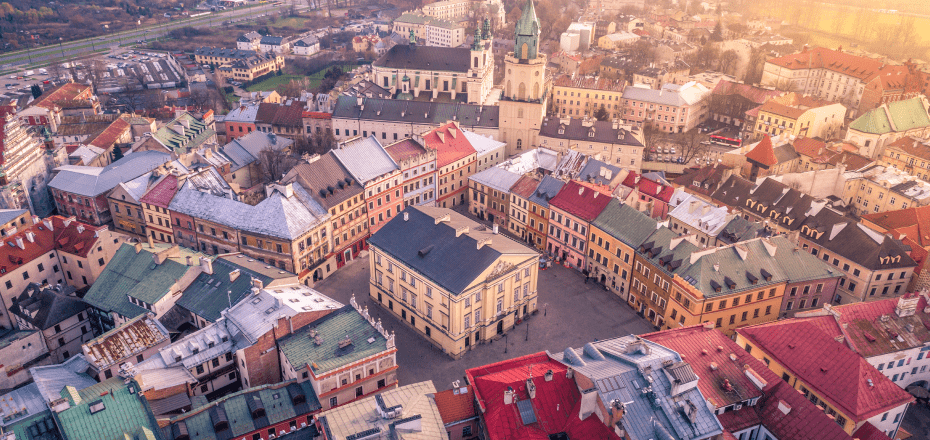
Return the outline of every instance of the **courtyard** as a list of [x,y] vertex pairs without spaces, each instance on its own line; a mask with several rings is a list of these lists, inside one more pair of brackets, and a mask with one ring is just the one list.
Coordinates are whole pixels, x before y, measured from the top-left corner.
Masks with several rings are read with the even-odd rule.
[[466,369],[542,351],[560,352],[569,347],[578,348],[591,341],[633,334],[641,334],[655,330],[648,322],[636,315],[632,309],[613,294],[594,282],[584,283],[584,278],[579,272],[556,265],[539,273],[538,288],[539,313],[517,326],[501,338],[475,347],[460,359],[454,360],[442,352],[403,322],[384,310],[375,302],[370,301],[368,295],[369,285],[368,257],[363,256],[337,271],[330,277],[318,283],[314,289],[347,305],[353,293],[361,307],[368,306],[371,316],[381,319],[386,330],[395,332],[395,339],[398,352],[397,360],[399,368],[398,379],[401,386],[431,379],[438,390],[450,389],[452,381],[463,380]]

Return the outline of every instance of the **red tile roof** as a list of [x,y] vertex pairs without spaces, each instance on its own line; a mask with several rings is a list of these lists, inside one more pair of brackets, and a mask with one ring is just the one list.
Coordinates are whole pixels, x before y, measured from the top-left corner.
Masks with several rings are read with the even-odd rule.
[[741,328],[737,332],[758,347],[774,361],[783,366],[831,405],[858,422],[915,400],[912,396],[899,387],[869,364],[865,359],[835,339],[835,332],[826,329],[835,328],[832,316],[817,318],[787,320]]
[[906,136],[891,143],[886,146],[886,150],[893,149],[898,149],[907,154],[924,159],[930,159],[930,142],[921,140],[910,136]]
[[540,180],[528,175],[524,175],[511,187],[510,192],[519,196],[527,200],[533,194],[540,183]]
[[746,154],[746,159],[750,160],[767,167],[771,167],[778,163],[769,135],[765,134],[762,139],[751,151]]
[[593,221],[607,205],[612,198],[611,197],[593,189],[587,188],[576,181],[572,180],[561,189],[549,202],[550,206],[560,210],[588,222]]
[[[476,398],[480,407],[490,440],[550,440],[549,435],[564,432],[571,439],[593,439],[620,440],[618,436],[596,417],[588,417],[584,420],[579,419],[581,396],[574,379],[566,377],[566,366],[552,359],[545,352],[542,352],[466,370],[466,375],[475,388]],[[536,396],[532,403],[537,422],[524,425],[515,404],[504,404],[504,391],[509,387],[515,391],[515,400],[527,400],[526,379],[534,377]],[[553,371],[552,381],[545,381],[542,377],[548,369]]]
[[67,218],[55,215],[44,219],[52,224],[52,231],[48,228],[43,220],[20,229],[15,233],[3,238],[0,248],[0,270],[5,273],[18,269],[19,267],[56,249],[82,257],[86,257],[98,239],[95,235],[100,231],[106,230],[106,227],[96,227],[78,222],[71,218]]
[[427,153],[427,149],[423,147],[420,143],[412,139],[404,139],[384,147],[385,150],[394,161],[399,164],[404,161],[415,157],[419,155]]
[[904,233],[909,237],[919,242],[921,247],[930,248],[930,205],[926,206],[916,207],[899,210],[867,214],[862,216],[862,220],[869,222],[888,232],[900,234]]
[[[734,432],[761,424],[774,434],[776,438],[798,440],[849,440],[850,438],[839,425],[759,361],[718,330],[698,325],[647,334],[642,337],[678,352],[685,361],[689,362],[699,378],[698,386],[703,395],[718,408],[758,397],[760,401],[754,406],[745,406],[741,409],[718,415],[718,419],[727,431]],[[747,376],[747,367],[765,382],[762,392]],[[786,415],[779,407],[780,402],[791,408]],[[727,390],[724,380],[729,382],[732,391]],[[737,358],[733,361],[731,355]]]
[[303,118],[320,119],[332,119],[332,115],[331,113],[319,112],[311,112],[305,111],[302,115]]
[[812,138],[808,138],[803,138],[797,139],[793,142],[793,146],[798,154],[812,158],[820,157],[826,150],[826,146],[825,142]]
[[156,183],[140,198],[140,202],[155,205],[164,208],[168,207],[179,188],[177,176],[170,174],[166,174],[160,181]]
[[819,47],[768,60],[768,62],[781,67],[794,70],[812,68],[822,68],[863,80],[868,80],[879,73],[885,65],[880,61],[875,60],[825,48]]
[[720,80],[711,92],[715,95],[738,95],[750,101],[760,105],[772,98],[781,95],[785,92],[774,90],[770,90],[745,84],[737,83],[726,80]]
[[71,83],[66,83],[52,90],[45,93],[35,100],[31,105],[46,108],[52,107],[56,102],[63,101],[72,101],[78,99],[83,95],[87,95],[87,92],[90,90],[90,86],[73,82]]
[[[574,77],[571,75],[565,74],[553,80],[553,85],[561,87],[577,88],[621,92],[623,91],[626,83],[624,80],[612,80],[607,78],[586,76]],[[599,64],[600,59],[597,59]]]
[[131,127],[127,120],[122,117],[116,119],[105,129],[92,140],[88,144],[92,145],[105,150],[113,146],[121,136],[123,136]]
[[437,163],[437,167],[443,167],[476,153],[476,151],[463,134],[457,123],[451,122],[440,126],[426,133],[423,137],[425,146],[438,152]]
[[[917,299],[916,311],[914,315],[902,317],[896,316],[896,309],[900,298],[889,298],[877,301],[850,304],[835,307],[834,310],[840,314],[836,319],[839,326],[845,325],[845,328],[837,327],[835,332],[837,336],[841,334],[845,336],[850,348],[866,358],[922,346],[926,341],[930,341],[930,314],[923,312],[928,303],[927,298],[915,293],[910,293],[902,296],[901,298]],[[908,323],[915,325],[913,331],[908,332],[906,328]],[[881,322],[881,316],[888,316],[887,321]]]
[[868,421],[858,429],[853,433],[853,438],[860,440],[892,440],[885,433],[878,429]]
[[[456,389],[452,389],[437,393],[435,396],[435,402],[442,418],[443,423],[446,424],[466,420],[477,415],[474,398],[474,390],[470,385]],[[459,392],[464,389],[467,392]]]
[[773,99],[763,105],[759,110],[759,112],[765,112],[795,120],[801,117],[806,111],[806,110],[791,106],[782,104],[777,102]]

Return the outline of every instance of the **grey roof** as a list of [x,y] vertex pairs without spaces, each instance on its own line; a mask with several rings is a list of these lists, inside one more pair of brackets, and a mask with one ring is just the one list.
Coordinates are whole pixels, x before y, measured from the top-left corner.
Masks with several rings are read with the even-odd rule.
[[463,130],[463,133],[468,141],[476,151],[479,158],[485,154],[502,148],[507,145],[503,142],[498,141],[489,136],[485,136],[471,131]]
[[429,46],[416,46],[397,44],[389,50],[377,60],[373,62],[373,66],[394,69],[457,72],[464,73],[470,69],[471,50],[467,48],[460,48]]
[[157,151],[142,151],[128,154],[121,159],[102,168],[96,167],[66,165],[55,169],[57,173],[49,184],[51,188],[66,192],[84,196],[93,197],[104,193],[112,189],[120,183],[132,180],[157,168],[171,160],[171,154]]
[[793,145],[786,143],[772,149],[779,164],[791,161],[800,157],[800,154],[797,153]]
[[595,121],[587,127],[582,119],[571,118],[567,121],[556,117],[545,117],[539,132],[539,136],[579,141],[605,143],[640,147],[644,145],[627,129],[619,126],[615,128],[611,121]]
[[[838,214],[828,209],[823,209],[818,214],[807,219],[801,229],[801,237],[819,245],[835,254],[846,258],[870,270],[880,270],[915,267],[917,263],[908,255],[908,251],[900,240],[894,239],[890,236],[878,233],[856,221]],[[881,261],[890,256],[890,261]]]
[[636,249],[655,232],[658,226],[656,221],[647,215],[626,204],[615,199],[610,201],[604,209],[592,223],[592,227],[600,230],[614,238],[619,240],[632,248]]
[[[685,373],[681,358],[677,353],[662,346],[632,335],[585,344],[581,349],[566,348],[562,353],[549,354],[554,358],[592,381],[601,401],[607,404],[618,400],[624,406],[623,426],[631,440],[710,438],[723,433],[723,428],[716,416],[708,407],[700,390],[696,386],[674,395],[673,383],[670,379],[671,372],[667,373],[667,365],[677,368],[677,373]],[[692,370],[690,375],[680,374],[682,378],[697,380]]]
[[172,199],[169,209],[183,214],[247,231],[292,240],[298,238],[330,218],[330,213],[309,195],[298,182],[292,184],[293,195],[289,197],[276,188],[266,199],[254,206],[225,197],[194,189],[189,182],[185,182]]
[[29,369],[30,375],[39,388],[39,391],[47,402],[61,398],[61,390],[66,386],[72,386],[80,390],[98,383],[86,373],[91,365],[82,354],[76,354],[60,364],[33,367]]
[[232,171],[239,169],[259,160],[262,151],[268,148],[276,150],[283,150],[291,146],[294,141],[290,139],[278,136],[272,133],[268,133],[259,131],[254,131],[244,136],[237,138],[223,146],[223,153],[227,155],[234,164]]
[[297,40],[294,44],[294,46],[303,47],[309,47],[320,43],[316,37],[311,35]]
[[281,45],[285,37],[277,36],[263,36],[260,40],[260,45]]
[[140,199],[144,196],[149,187],[149,184],[154,182],[150,180],[153,174],[149,172],[127,182],[121,182],[118,186],[122,187],[128,195],[133,198],[132,202],[138,203]]
[[355,179],[365,185],[370,181],[400,169],[373,134],[367,138],[359,137],[340,143],[339,148],[331,150],[333,154]]
[[687,103],[679,94],[668,90],[657,90],[643,87],[629,86],[624,91],[622,98],[653,103],[661,105],[678,106],[686,105]]
[[557,194],[566,183],[550,176],[546,176],[540,183],[536,190],[528,199],[529,201],[546,208],[549,206],[549,201]]
[[226,116],[225,114],[224,122],[244,122],[255,123],[256,118],[259,107],[259,103],[253,103],[251,104],[244,104],[232,109]]
[[[43,397],[37,384],[33,383],[11,391],[0,396],[0,426],[5,428],[18,422],[26,418],[34,416],[47,410],[46,401]],[[12,430],[5,430],[11,433]]]
[[258,56],[259,54],[251,50],[245,50],[221,48],[209,47],[201,47],[194,50],[195,55],[230,58],[243,59],[251,57]]
[[[528,259],[539,257],[535,251],[502,235],[494,234],[487,228],[449,209],[429,207],[408,207],[404,212],[405,216],[396,216],[369,238],[369,244],[378,248],[453,294],[460,294],[485,271],[499,260],[502,255],[521,255]],[[467,226],[470,230],[456,237],[456,229]],[[478,247],[478,240],[491,239],[490,244]],[[439,222],[435,220],[448,214],[451,220]]]
[[[385,438],[395,440],[448,440],[447,433],[439,410],[433,397],[436,393],[436,389],[430,380],[385,390],[373,396],[359,399],[321,413],[317,417],[324,434],[322,438],[353,440],[363,438]],[[400,414],[394,418],[379,417],[378,412],[388,408],[395,408]],[[403,423],[413,421],[420,429],[403,429]],[[381,433],[379,437],[372,436]]]
[[771,235],[772,230],[760,222],[752,222],[740,216],[735,216],[727,223],[717,236],[717,240],[726,244],[730,244],[759,237],[766,237]]
[[[202,273],[184,290],[182,295],[177,301],[177,305],[213,323],[220,318],[222,310],[228,307],[232,304],[236,304],[250,292],[252,279],[256,279],[267,285],[272,281],[272,277],[238,264],[223,257],[212,261],[213,274]],[[234,279],[230,278],[233,273],[237,274]],[[228,299],[223,301],[224,297],[228,292]]]
[[327,209],[337,206],[363,192],[363,187],[346,169],[336,158],[331,151],[310,162],[302,162],[292,168],[281,181],[284,183],[299,182],[311,195],[315,200]]
[[88,306],[84,301],[76,296],[69,296],[76,289],[67,285],[60,285],[43,289],[38,283],[30,283],[22,293],[13,299],[13,303],[8,311],[41,330],[46,330],[77,314],[86,310]]
[[0,225],[5,224],[13,220],[23,214],[29,211],[28,210],[22,209],[0,209]]
[[695,229],[712,237],[716,237],[729,222],[731,217],[728,212],[728,208],[724,206],[718,207],[707,201],[693,195],[687,195],[668,215],[690,226],[691,231]]
[[520,179],[521,175],[496,167],[492,167],[473,175],[469,179],[497,190],[505,192],[509,192],[511,187]]
[[333,119],[355,119],[367,121],[384,121],[431,125],[444,123],[450,120],[455,120],[463,128],[481,127],[486,128],[499,128],[499,107],[457,103],[448,103],[372,98],[363,98],[362,105],[358,105],[357,98],[349,96],[340,96],[334,107],[333,114]]
[[593,183],[600,185],[609,185],[613,179],[614,181],[623,169],[609,164],[595,159],[589,159],[576,178],[576,180]]
[[304,312],[326,310],[334,310],[342,307],[342,304],[302,284],[288,285],[261,290],[257,295],[252,295],[246,300],[240,302],[228,310],[226,315],[225,324],[237,347],[243,348],[251,345],[260,337],[276,326],[279,318],[291,317]]

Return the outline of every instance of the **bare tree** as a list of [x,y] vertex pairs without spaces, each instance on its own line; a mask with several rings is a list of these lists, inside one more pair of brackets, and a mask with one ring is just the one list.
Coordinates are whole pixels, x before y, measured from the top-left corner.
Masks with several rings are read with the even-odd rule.
[[680,155],[683,159],[683,163],[689,163],[694,159],[703,156],[709,149],[707,143],[701,143],[705,140],[705,136],[699,133],[698,129],[692,129],[692,130],[674,135],[674,140],[676,144],[680,146]]
[[195,106],[200,110],[209,105],[212,99],[208,91],[204,89],[198,88],[196,89],[192,89],[190,93],[189,100],[190,105]]
[[296,164],[296,160],[290,155],[282,149],[275,149],[269,146],[259,152],[259,163],[262,175],[266,182],[271,182],[279,179]]
[[718,62],[719,66],[719,70],[724,73],[730,73],[731,69],[735,69],[736,66],[740,58],[739,54],[733,49],[729,49],[720,54]]

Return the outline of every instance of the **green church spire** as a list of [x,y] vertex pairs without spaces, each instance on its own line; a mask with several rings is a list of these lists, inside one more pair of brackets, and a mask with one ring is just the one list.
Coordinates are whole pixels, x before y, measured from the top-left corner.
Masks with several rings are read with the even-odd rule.
[[515,57],[522,60],[537,58],[540,29],[540,24],[535,12],[535,8],[532,0],[527,0],[521,16],[515,25]]

